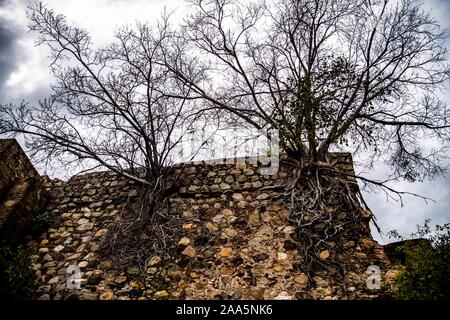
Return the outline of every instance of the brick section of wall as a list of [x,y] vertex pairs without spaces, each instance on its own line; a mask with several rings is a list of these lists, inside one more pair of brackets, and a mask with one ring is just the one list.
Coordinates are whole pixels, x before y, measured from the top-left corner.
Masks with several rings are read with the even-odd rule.
[[17,142],[13,139],[0,139],[0,227],[1,237],[11,240],[20,236],[22,230],[26,227],[32,216],[40,212],[46,206],[46,194],[42,186],[42,182],[38,173]]
[[[211,299],[216,298],[241,299],[379,299],[379,292],[370,291],[366,285],[366,270],[369,265],[375,264],[381,267],[382,284],[392,281],[392,274],[381,246],[372,240],[367,222],[362,228],[347,226],[337,243],[333,243],[331,251],[322,253],[322,259],[332,259],[339,253],[349,264],[344,283],[338,281],[333,270],[321,271],[310,281],[302,270],[299,253],[295,249],[295,229],[287,223],[288,210],[283,201],[281,191],[271,187],[282,183],[288,176],[288,169],[283,166],[277,175],[265,177],[259,174],[259,166],[246,164],[210,165],[202,163],[186,165],[180,183],[180,190],[170,198],[170,212],[177,222],[176,239],[170,246],[170,256],[155,256],[148,258],[145,267],[133,266],[118,274],[112,270],[110,259],[100,259],[98,254],[101,241],[108,229],[109,223],[114,220],[125,207],[126,202],[133,202],[139,194],[137,185],[108,172],[91,173],[72,178],[68,181],[48,180],[45,185],[53,198],[47,209],[58,216],[54,226],[37,238],[26,243],[33,253],[31,257],[35,273],[43,283],[36,295],[41,299],[63,299],[76,297],[80,299]],[[81,289],[69,290],[66,284],[71,274],[66,272],[71,265],[80,267],[82,283]],[[351,156],[341,155],[343,169],[352,171]],[[340,212],[338,218],[354,213]],[[367,213],[361,212],[362,217],[368,218]]]

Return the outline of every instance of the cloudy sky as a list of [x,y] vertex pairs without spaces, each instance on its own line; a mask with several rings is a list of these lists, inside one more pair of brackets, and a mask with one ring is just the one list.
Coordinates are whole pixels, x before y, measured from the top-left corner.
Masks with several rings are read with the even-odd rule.
[[[48,69],[49,62],[46,48],[34,46],[35,36],[27,32],[26,7],[32,1],[24,0],[0,0],[0,104],[24,100],[32,102],[45,97],[49,94],[49,86],[51,79]],[[100,46],[109,42],[118,26],[126,24],[132,24],[137,21],[146,22],[152,22],[157,18],[165,7],[169,10],[176,9],[173,17],[176,22],[187,12],[183,0],[46,0],[46,4],[57,12],[65,15],[69,22],[85,28],[89,31],[95,44]],[[432,198],[435,202],[426,204],[422,199],[407,196],[403,207],[396,203],[387,202],[383,193],[366,194],[365,198],[376,215],[379,224],[384,232],[397,228],[401,234],[406,235],[414,231],[416,224],[420,224],[428,217],[432,219],[432,223],[444,224],[450,221],[450,176],[423,183],[413,183],[399,182],[392,185],[398,189],[420,194]],[[425,7],[431,11],[444,29],[448,29],[450,25],[450,0],[423,0]],[[373,236],[382,244],[390,241],[387,237],[379,234],[374,229]],[[373,177],[382,176],[384,168],[380,166],[374,170]]]

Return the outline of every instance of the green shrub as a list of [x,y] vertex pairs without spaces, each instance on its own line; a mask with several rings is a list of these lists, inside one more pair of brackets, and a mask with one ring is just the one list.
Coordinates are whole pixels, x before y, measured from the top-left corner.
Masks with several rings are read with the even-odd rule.
[[29,225],[29,233],[33,235],[37,235],[45,231],[50,227],[52,226],[55,220],[55,216],[53,213],[49,212],[45,212],[38,214],[33,217]]
[[36,288],[35,281],[35,275],[31,267],[28,252],[23,246],[16,246],[3,242],[0,245],[0,298],[5,299],[3,298],[23,299],[30,298]]
[[[412,234],[412,238],[422,238],[430,240],[426,241],[417,242],[413,245],[406,244],[397,248],[404,257],[404,265],[405,269],[397,276],[396,281],[397,288],[394,294],[395,298],[399,299],[414,300],[437,300],[450,298],[450,224],[440,225],[436,225],[433,231],[429,225],[431,220],[427,219],[423,226],[418,226],[418,231]],[[389,234],[397,238],[403,239],[395,230]]]

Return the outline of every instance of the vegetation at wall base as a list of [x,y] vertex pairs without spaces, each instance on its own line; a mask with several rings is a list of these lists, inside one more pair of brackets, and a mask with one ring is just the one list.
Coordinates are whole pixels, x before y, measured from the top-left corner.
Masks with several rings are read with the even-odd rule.
[[[422,226],[418,226],[418,231],[410,235],[415,238],[423,238],[429,240],[416,243],[407,243],[397,249],[399,254],[404,256],[404,270],[400,272],[396,279],[396,288],[394,293],[395,299],[410,300],[438,300],[450,298],[450,223],[442,225],[436,225],[433,230],[429,225],[431,219],[427,219]],[[397,239],[404,239],[394,231],[389,234]]]
[[37,287],[35,281],[35,276],[30,264],[28,250],[21,245],[15,245],[2,241],[0,244],[0,298],[24,299],[31,298]]

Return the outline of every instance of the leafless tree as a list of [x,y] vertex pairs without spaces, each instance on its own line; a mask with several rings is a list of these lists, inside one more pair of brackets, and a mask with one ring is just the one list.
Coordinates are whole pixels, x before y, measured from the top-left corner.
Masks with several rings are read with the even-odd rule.
[[[442,173],[441,159],[447,155],[450,135],[450,114],[447,106],[435,92],[444,86],[450,75],[445,44],[445,34],[431,15],[423,10],[420,3],[414,0],[281,0],[243,4],[232,0],[190,0],[194,12],[186,20],[182,35],[182,53],[178,56],[180,63],[168,66],[178,79],[192,88],[190,99],[201,99],[214,108],[225,110],[234,121],[259,128],[276,128],[279,132],[281,147],[295,164],[295,180],[287,187],[292,209],[289,219],[299,227],[299,234],[303,232],[304,249],[309,267],[318,259],[318,249],[336,233],[335,224],[329,209],[330,203],[342,203],[345,207],[334,207],[333,212],[341,210],[356,211],[365,208],[362,198],[357,199],[346,181],[345,173],[336,169],[329,156],[330,151],[343,147],[352,152],[363,152],[373,159],[386,159],[393,169],[391,179],[402,177],[410,181]],[[401,198],[402,193],[392,189],[383,181],[375,181],[369,177],[360,177],[362,183],[369,183]],[[324,223],[328,226],[319,236],[303,231],[312,229],[315,223]],[[438,147],[425,149],[418,142],[422,139],[429,139]]]
[[[28,16],[30,22],[29,29],[38,34],[38,45],[46,45],[50,48],[52,61],[51,70],[55,80],[52,85],[53,95],[36,106],[26,103],[4,106],[0,110],[0,134],[25,134],[28,148],[36,156],[41,155],[47,159],[59,160],[62,165],[73,164],[91,169],[103,167],[133,181],[142,186],[143,193],[134,214],[112,228],[111,249],[115,248],[120,241],[128,247],[134,245],[142,230],[150,221],[155,219],[174,181],[168,178],[175,150],[181,142],[184,134],[198,125],[201,114],[194,101],[185,100],[190,91],[189,86],[174,78],[162,62],[167,61],[167,52],[173,36],[166,14],[154,27],[140,24],[135,28],[123,28],[118,31],[112,44],[104,48],[94,49],[87,31],[67,24],[64,16],[57,14],[40,3],[29,7]],[[167,93],[176,94],[177,98],[170,98]],[[125,256],[120,256],[120,262],[125,263]]]

